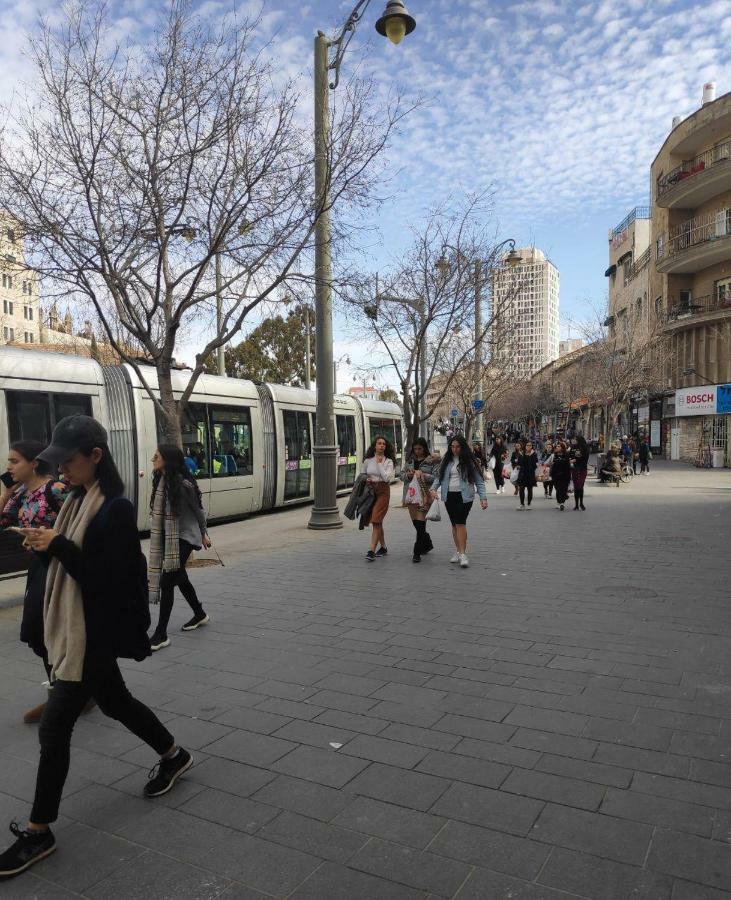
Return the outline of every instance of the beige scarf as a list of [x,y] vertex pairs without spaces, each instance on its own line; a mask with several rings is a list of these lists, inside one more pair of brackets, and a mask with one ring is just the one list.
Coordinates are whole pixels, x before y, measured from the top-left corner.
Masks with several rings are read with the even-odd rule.
[[[68,574],[57,558],[53,557],[49,564],[44,601],[44,639],[52,669],[51,678],[74,682],[81,682],[86,649],[86,630],[81,587],[78,581]],[[88,525],[100,510],[105,500],[97,482],[83,495],[78,497],[70,496],[64,504],[55,523],[55,530],[81,548]]]

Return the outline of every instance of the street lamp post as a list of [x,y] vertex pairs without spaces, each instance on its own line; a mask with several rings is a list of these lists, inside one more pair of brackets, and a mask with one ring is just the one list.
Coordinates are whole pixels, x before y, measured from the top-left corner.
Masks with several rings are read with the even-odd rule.
[[[351,13],[338,37],[331,41],[323,32],[317,32],[314,47],[315,195],[318,213],[315,229],[315,313],[316,335],[316,380],[317,396],[315,438],[313,449],[314,467],[314,502],[308,526],[314,529],[329,529],[342,527],[337,505],[337,452],[333,396],[334,392],[333,365],[331,223],[331,201],[329,185],[329,146],[330,140],[329,91],[338,87],[343,56],[371,0],[359,0]],[[415,22],[406,9],[403,0],[388,0],[386,8],[376,24],[377,32],[397,44],[415,28]],[[329,71],[334,72],[334,80],[330,83]]]

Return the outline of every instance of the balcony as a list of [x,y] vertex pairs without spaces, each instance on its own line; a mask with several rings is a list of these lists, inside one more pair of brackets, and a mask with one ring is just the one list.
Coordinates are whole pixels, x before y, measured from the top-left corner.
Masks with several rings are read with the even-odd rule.
[[689,301],[685,299],[681,300],[676,299],[670,302],[665,317],[665,326],[671,329],[683,327],[688,319],[697,319],[697,317],[704,317],[700,321],[715,318],[717,313],[731,314],[731,294],[718,295],[714,294],[695,298]]
[[664,234],[659,237],[656,244],[656,263],[657,271],[664,274],[680,274],[697,272],[717,263],[731,260],[731,207],[702,214],[673,227],[668,234]]
[[731,138],[719,144],[690,160],[685,161],[679,166],[657,181],[657,206],[670,209],[679,208],[694,208],[718,195],[731,189]]

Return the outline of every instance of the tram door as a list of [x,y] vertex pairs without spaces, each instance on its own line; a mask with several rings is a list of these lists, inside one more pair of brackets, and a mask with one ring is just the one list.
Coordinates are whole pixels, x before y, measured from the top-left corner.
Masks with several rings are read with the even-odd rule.
[[337,415],[336,420],[338,451],[337,486],[339,490],[352,487],[355,482],[358,461],[357,454],[355,417],[351,415]]
[[283,432],[285,449],[284,468],[284,501],[309,497],[312,489],[312,414],[308,412],[283,409],[282,413],[283,419]]

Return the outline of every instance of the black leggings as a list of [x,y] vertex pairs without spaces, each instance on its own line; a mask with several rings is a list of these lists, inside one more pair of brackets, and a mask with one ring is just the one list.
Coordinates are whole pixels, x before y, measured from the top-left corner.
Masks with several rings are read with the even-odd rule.
[[39,737],[41,748],[34,801],[30,821],[37,824],[49,824],[57,820],[60,802],[70,763],[70,740],[76,721],[90,699],[95,699],[101,711],[109,717],[119,721],[130,731],[150,746],[161,756],[172,748],[175,740],[151,710],[131,695],[125,684],[117,662],[114,658],[86,658],[82,682],[56,681],[50,691],[40,724]]
[[568,498],[568,493],[569,481],[558,481],[554,480],[555,492],[557,502],[561,505],[565,504]]
[[496,488],[497,489],[501,488],[504,484],[504,479],[502,473],[502,469],[503,463],[497,460],[495,466],[493,470],[493,476]]
[[194,587],[188,577],[185,566],[194,548],[188,542],[180,540],[180,569],[175,571],[162,573],[160,585],[160,612],[158,624],[156,630],[157,634],[167,634],[167,629],[174,603],[174,596],[175,586],[179,587],[182,594],[191,608],[194,614],[199,615],[203,613],[203,608],[198,598]]
[[531,485],[523,486],[525,485],[519,485],[519,493],[521,506],[525,505],[526,493],[527,492],[528,505],[530,505],[532,501],[533,497],[533,486]]
[[545,496],[550,497],[552,496],[553,488],[553,482],[549,480],[550,481],[544,481],[543,485],[544,487],[544,492]]

